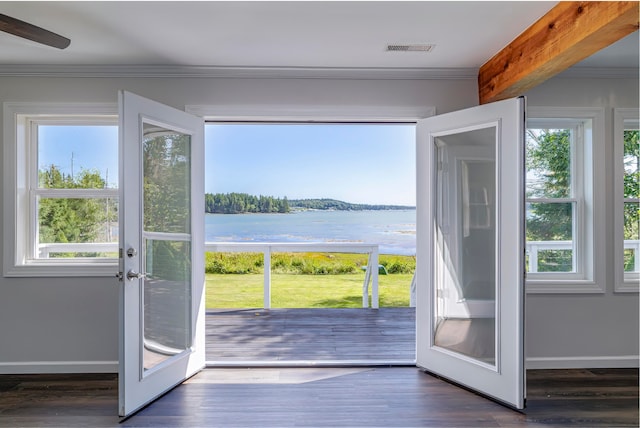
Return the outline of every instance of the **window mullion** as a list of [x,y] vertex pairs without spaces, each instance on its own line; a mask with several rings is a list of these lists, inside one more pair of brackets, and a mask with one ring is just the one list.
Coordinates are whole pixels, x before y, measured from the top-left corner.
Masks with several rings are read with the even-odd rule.
[[571,143],[571,195],[574,200],[573,205],[573,228],[572,232],[573,244],[572,260],[573,259],[574,272],[585,272],[586,263],[585,244],[584,239],[585,235],[584,226],[585,211],[584,194],[584,182],[587,177],[585,176],[584,129],[584,124],[577,124],[573,129]]
[[23,255],[23,258],[30,259],[34,259],[38,258],[39,229],[38,212],[38,196],[36,192],[38,185],[38,125],[36,121],[28,118],[28,138],[26,156],[26,160],[28,167],[26,174],[29,206],[28,213],[29,222],[26,232],[29,245],[25,250],[27,253]]
[[118,189],[80,189],[82,188],[63,189],[39,188],[33,190],[32,193],[37,196],[51,198],[67,198],[71,199],[90,198],[118,198]]
[[578,201],[579,200],[577,198],[569,197],[566,198],[526,198],[525,201],[529,203],[574,203]]

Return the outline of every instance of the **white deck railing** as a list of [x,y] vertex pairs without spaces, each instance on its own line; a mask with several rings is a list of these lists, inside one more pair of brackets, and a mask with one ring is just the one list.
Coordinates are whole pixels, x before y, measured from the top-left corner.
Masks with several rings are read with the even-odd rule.
[[527,241],[525,245],[526,253],[528,256],[528,273],[538,273],[538,256],[540,251],[557,250],[572,250],[573,246],[572,241]]
[[369,305],[368,289],[371,281],[371,308],[379,308],[378,283],[378,245],[372,244],[348,243],[260,243],[247,242],[239,243],[205,242],[205,252],[263,252],[264,260],[264,308],[269,309],[271,305],[271,254],[275,252],[307,252],[330,253],[357,253],[368,254],[368,261],[362,291],[362,306],[367,309]]
[[39,258],[50,258],[50,254],[63,253],[118,253],[118,242],[110,242],[106,243],[42,243],[38,245]]
[[[238,243],[216,242],[205,242],[205,252],[261,252],[264,256],[264,308],[271,308],[271,253],[276,252],[310,252],[333,253],[355,253],[368,254],[368,261],[362,291],[362,303],[365,308],[369,307],[369,286],[371,282],[371,308],[379,308],[378,281],[378,245],[372,244],[350,243],[263,243],[246,242]],[[118,253],[118,242],[112,243],[44,243],[39,245],[39,252],[40,258],[49,258],[52,253],[72,253],[81,252]]]
[[[371,308],[379,308],[378,285],[378,245],[372,244],[348,243],[257,243],[249,242],[237,243],[205,242],[205,251],[218,252],[261,252],[264,256],[264,308],[270,308],[271,292],[271,252],[311,252],[344,253],[361,253],[368,254],[368,262],[363,285],[363,307],[369,307],[368,290],[371,281]],[[39,258],[49,258],[52,253],[94,252],[107,253],[116,253],[118,249],[118,243],[44,243],[39,245]],[[528,273],[538,272],[538,253],[547,250],[572,250],[572,241],[527,241],[526,248],[528,259]],[[640,240],[624,240],[624,250],[631,250],[634,254],[634,263],[633,272],[640,272]],[[415,285],[412,280],[412,300],[413,298]]]
[[633,272],[640,272],[640,240],[624,240],[624,250],[632,250],[634,257],[634,263]]
[[[539,252],[551,250],[573,250],[573,241],[526,241],[526,249],[528,257],[528,273],[534,273],[538,272],[538,268]],[[633,271],[636,272],[640,271],[640,240],[624,240],[624,250],[631,250],[634,254],[634,264]]]

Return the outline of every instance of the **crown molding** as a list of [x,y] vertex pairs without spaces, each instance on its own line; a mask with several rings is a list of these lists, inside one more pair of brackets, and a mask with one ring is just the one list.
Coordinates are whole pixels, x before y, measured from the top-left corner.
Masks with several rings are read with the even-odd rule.
[[290,122],[288,121],[317,122],[415,122],[420,119],[436,115],[436,108],[432,106],[373,106],[351,105],[333,106],[303,105],[298,104],[294,105],[271,105],[267,106],[245,105],[185,105],[185,112],[213,121],[235,121],[252,122],[275,121]]
[[574,66],[558,74],[557,77],[564,78],[592,78],[615,79],[622,79],[633,78],[637,79],[640,77],[638,68],[632,67],[578,67]]
[[193,78],[240,78],[263,79],[379,79],[386,80],[477,79],[478,68],[369,68],[313,67],[236,67],[190,66],[143,65],[46,65],[29,64],[25,65],[0,65],[0,77],[48,77],[95,78],[155,78],[170,77]]
[[[322,67],[239,67],[143,65],[43,65],[34,64],[8,65],[0,65],[0,77],[57,77],[80,78],[210,78],[263,79],[354,79],[377,80],[444,80],[477,79],[479,68],[408,68]],[[556,76],[564,78],[639,78],[639,68],[594,67],[572,67]]]

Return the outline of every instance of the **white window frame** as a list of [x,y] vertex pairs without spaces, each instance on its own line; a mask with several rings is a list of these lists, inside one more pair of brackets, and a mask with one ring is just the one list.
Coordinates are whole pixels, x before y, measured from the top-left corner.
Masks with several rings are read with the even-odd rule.
[[37,229],[37,217],[34,200],[39,196],[73,197],[77,196],[88,197],[96,196],[103,197],[112,193],[117,197],[117,189],[101,190],[81,190],[72,192],[61,189],[37,189],[37,136],[33,135],[33,127],[42,124],[104,125],[108,123],[117,125],[118,110],[116,104],[95,103],[21,103],[5,102],[3,108],[4,147],[3,178],[4,187],[3,208],[3,232],[4,236],[3,257],[3,275],[9,277],[43,277],[114,276],[118,266],[118,259],[43,259],[35,257],[35,249]]
[[528,120],[527,127],[535,128],[542,124],[549,127],[570,127],[575,129],[581,141],[573,145],[572,162],[572,183],[574,194],[569,198],[554,201],[574,202],[575,209],[572,235],[574,242],[574,260],[575,272],[528,273],[526,283],[527,294],[605,293],[605,231],[604,182],[605,174],[603,161],[605,157],[604,108],[529,107],[528,112]]
[[[614,221],[614,248],[615,292],[629,292],[636,293],[640,291],[640,274],[637,272],[624,272],[623,264],[624,256],[624,202],[636,202],[640,199],[640,195],[636,195],[636,198],[629,198],[625,199],[623,193],[624,181],[624,130],[630,128],[625,123],[632,122],[636,128],[640,123],[640,114],[638,108],[616,108],[614,111],[613,125],[614,133]],[[640,256],[636,253],[636,257]]]

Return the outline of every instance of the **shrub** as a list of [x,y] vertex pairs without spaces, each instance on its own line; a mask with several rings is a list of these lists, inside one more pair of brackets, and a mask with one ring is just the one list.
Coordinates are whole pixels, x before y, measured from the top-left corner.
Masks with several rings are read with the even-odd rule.
[[[272,255],[271,264],[272,272],[277,273],[311,275],[326,275],[355,274],[361,272],[361,267],[366,266],[367,262],[366,255],[358,254],[345,254],[337,253],[333,254],[317,253],[277,253]],[[215,274],[239,274],[262,273],[264,264],[262,253],[206,253],[205,264],[205,272]],[[382,255],[379,263],[386,267],[388,274],[412,274],[415,269],[415,257],[409,256],[400,256]]]
[[238,274],[261,273],[264,264],[262,253],[217,253],[207,252],[205,255],[205,272],[219,274]]
[[416,265],[415,257],[409,256],[402,256],[384,255],[380,257],[380,264],[385,266],[388,274],[413,274],[415,270],[415,263]]

